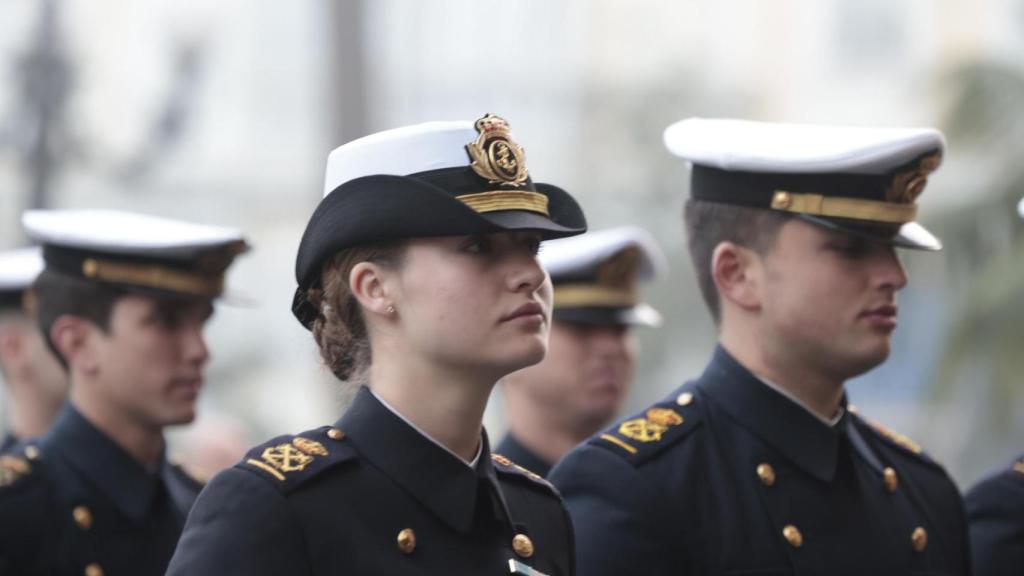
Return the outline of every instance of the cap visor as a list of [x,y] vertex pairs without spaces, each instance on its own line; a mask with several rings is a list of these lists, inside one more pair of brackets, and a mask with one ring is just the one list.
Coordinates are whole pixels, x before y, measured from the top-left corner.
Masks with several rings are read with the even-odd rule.
[[586,228],[575,228],[559,225],[543,215],[537,213],[515,210],[499,211],[480,214],[482,218],[505,230],[532,230],[541,232],[545,239],[550,239],[570,236],[582,233]]
[[618,326],[622,325],[656,327],[662,324],[662,315],[647,304],[639,304],[633,307],[619,308],[587,307],[577,308],[555,308],[553,315],[555,320],[578,324],[593,325]]
[[903,248],[931,251],[937,251],[942,249],[942,242],[923,226],[916,222],[910,222],[898,227],[894,226],[882,226],[872,225],[857,221],[845,219],[835,219],[803,214],[797,216],[806,221],[826,228],[851,234],[868,240],[875,243]]

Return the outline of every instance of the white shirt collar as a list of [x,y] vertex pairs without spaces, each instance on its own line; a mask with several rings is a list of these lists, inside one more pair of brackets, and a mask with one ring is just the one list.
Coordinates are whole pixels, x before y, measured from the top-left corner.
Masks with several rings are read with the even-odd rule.
[[839,406],[837,413],[831,418],[825,418],[821,416],[789,392],[778,385],[765,379],[755,376],[759,381],[788,399],[809,413],[817,419],[831,428],[835,428],[845,413],[844,406]]
[[468,462],[428,434],[408,419],[392,406],[377,394],[370,387],[369,391],[381,404],[404,422],[428,440],[444,450],[463,463],[475,470],[481,456],[483,443],[482,438],[478,445],[476,453],[473,459]]

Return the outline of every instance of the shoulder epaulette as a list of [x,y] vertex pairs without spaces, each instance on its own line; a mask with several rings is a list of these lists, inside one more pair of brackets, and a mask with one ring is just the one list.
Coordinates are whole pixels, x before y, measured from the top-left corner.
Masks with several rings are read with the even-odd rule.
[[523,477],[543,486],[551,491],[556,491],[553,485],[541,476],[530,470],[512,461],[508,458],[500,454],[491,453],[492,463],[496,471],[520,477]]
[[935,466],[940,465],[935,461],[923,450],[921,446],[902,433],[897,432],[878,422],[864,418],[860,415],[854,414],[855,417],[860,419],[883,440],[889,444],[898,448],[904,452],[912,455],[922,461]]
[[32,464],[25,458],[12,455],[4,455],[0,457],[0,487],[12,486],[20,482],[31,475],[32,471]]
[[280,436],[252,449],[236,467],[252,471],[266,478],[285,492],[290,491],[316,475],[338,464],[355,458],[357,454],[354,448],[347,442],[344,432],[336,428],[326,426],[296,435],[288,435]]
[[636,465],[641,463],[685,437],[700,424],[702,419],[696,389],[688,383],[670,397],[650,407],[641,413],[618,423],[590,440],[591,444],[605,448]]

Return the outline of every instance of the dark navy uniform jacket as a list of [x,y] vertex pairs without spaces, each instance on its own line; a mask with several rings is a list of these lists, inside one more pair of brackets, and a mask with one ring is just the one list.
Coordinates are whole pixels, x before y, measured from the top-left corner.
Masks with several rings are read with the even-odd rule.
[[966,495],[974,571],[977,576],[1024,575],[1024,456],[1021,456],[1009,467],[983,480]]
[[639,415],[621,422],[569,453],[548,477],[562,492],[576,527],[579,573],[591,576],[643,574],[845,575],[912,574],[968,574],[967,526],[960,494],[945,472],[905,437],[874,426],[847,410],[834,428],[762,382],[719,347],[703,375]]
[[0,470],[0,576],[31,575],[119,576],[162,575],[170,559],[191,505],[202,486],[178,468],[163,462],[158,472],[149,472],[68,404],[62,410],[50,431],[38,440],[21,445],[17,454],[4,456]]
[[517,464],[533,472],[542,477],[547,476],[550,471],[551,467],[546,461],[519,442],[519,440],[510,432],[504,438],[495,449],[496,452],[508,458]]
[[490,452],[484,435],[481,455],[475,469],[424,436],[363,388],[336,427],[324,427],[294,436],[282,436],[252,450],[240,464],[217,475],[198,498],[168,572],[170,576],[283,575],[544,574],[552,576],[574,574],[571,523],[557,493],[545,480]]

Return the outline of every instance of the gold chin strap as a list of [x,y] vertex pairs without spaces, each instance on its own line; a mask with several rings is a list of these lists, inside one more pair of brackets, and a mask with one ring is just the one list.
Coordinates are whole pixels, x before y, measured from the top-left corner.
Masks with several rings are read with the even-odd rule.
[[186,294],[215,298],[223,292],[223,273],[211,277],[155,265],[144,265],[102,261],[90,258],[85,260],[82,265],[82,272],[85,277],[114,283],[129,284],[148,287]]
[[594,284],[565,284],[554,287],[554,305],[556,309],[560,307],[619,307],[632,306],[637,303],[637,296],[635,291]]
[[776,190],[771,203],[771,209],[796,213],[897,224],[904,224],[914,220],[917,212],[917,204],[897,203],[842,197],[827,197],[816,194],[802,194]]
[[541,193],[526,191],[503,191],[499,190],[456,196],[456,198],[478,213],[483,213],[507,210],[522,210],[534,212],[549,216],[548,203],[548,197]]

